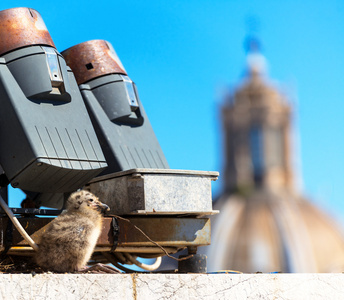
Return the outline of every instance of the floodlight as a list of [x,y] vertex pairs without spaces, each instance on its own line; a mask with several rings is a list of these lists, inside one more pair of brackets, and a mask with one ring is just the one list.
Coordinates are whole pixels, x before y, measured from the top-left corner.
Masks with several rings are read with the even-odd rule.
[[0,11],[0,164],[12,186],[28,191],[41,192],[69,192],[81,187],[103,170],[107,165],[79,90],[73,74],[62,56],[56,49],[49,33],[39,13],[33,9],[25,8],[15,8]]
[[162,169],[169,168],[168,164],[139,98],[135,84],[128,76],[113,47],[109,42],[102,40],[92,40],[69,48],[61,53],[74,73],[100,143],[109,167],[101,174],[105,174],[137,168],[149,168]]

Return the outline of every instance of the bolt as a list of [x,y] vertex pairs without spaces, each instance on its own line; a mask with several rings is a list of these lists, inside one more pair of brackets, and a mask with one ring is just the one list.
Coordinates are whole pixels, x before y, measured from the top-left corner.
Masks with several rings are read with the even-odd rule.
[[189,255],[193,254],[197,254],[197,246],[189,246],[187,247],[188,253]]

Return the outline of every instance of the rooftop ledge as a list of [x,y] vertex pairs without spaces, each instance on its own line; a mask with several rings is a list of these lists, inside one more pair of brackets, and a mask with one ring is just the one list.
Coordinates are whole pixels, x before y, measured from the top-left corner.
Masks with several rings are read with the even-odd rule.
[[0,274],[0,298],[23,299],[132,299],[152,300],[159,299],[282,299],[344,299],[344,274],[336,274],[110,274],[38,274],[34,276],[30,274]]

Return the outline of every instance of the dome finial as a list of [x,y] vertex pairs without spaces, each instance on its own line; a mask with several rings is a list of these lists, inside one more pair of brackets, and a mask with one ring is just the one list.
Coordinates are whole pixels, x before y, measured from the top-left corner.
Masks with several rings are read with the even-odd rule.
[[259,24],[259,19],[255,16],[249,16],[246,21],[246,24],[248,28],[248,34],[245,39],[244,46],[245,51],[247,54],[247,64],[248,74],[251,76],[257,76],[261,75],[265,73],[267,68],[266,63],[266,59],[261,53],[261,43],[257,35]]
[[253,52],[260,52],[260,42],[257,36],[259,31],[260,23],[258,17],[254,15],[251,15],[246,17],[246,29],[248,33],[246,38],[245,41],[244,47],[246,52],[248,53]]
[[259,39],[256,36],[252,35],[248,35],[245,40],[245,43],[244,47],[247,54],[254,53],[260,53],[261,51],[261,47]]

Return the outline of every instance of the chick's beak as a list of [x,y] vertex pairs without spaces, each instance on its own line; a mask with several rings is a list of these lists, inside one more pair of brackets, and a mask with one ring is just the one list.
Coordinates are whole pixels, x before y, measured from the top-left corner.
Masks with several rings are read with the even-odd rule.
[[104,213],[108,211],[110,211],[110,210],[109,206],[103,203],[102,202],[100,206],[99,206],[102,213]]

